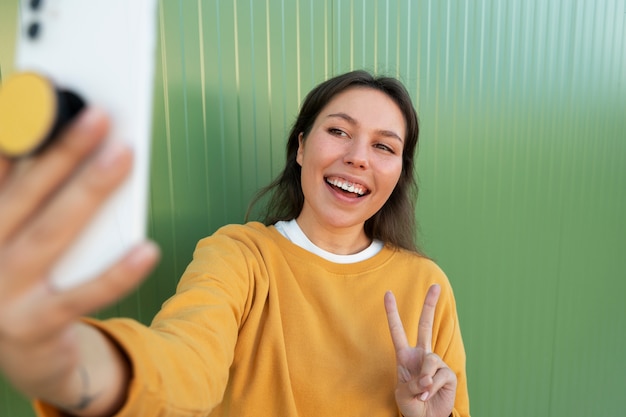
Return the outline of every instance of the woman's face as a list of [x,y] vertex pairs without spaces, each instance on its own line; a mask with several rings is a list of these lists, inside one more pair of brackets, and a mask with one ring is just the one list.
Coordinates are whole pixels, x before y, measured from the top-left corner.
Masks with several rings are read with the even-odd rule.
[[336,96],[322,109],[306,139],[301,133],[296,160],[301,166],[301,181],[305,201],[298,219],[300,226],[336,232],[340,229],[352,229],[363,234],[364,222],[376,213],[385,203],[394,189],[401,174],[406,124],[400,109],[390,97],[378,90],[361,87],[355,87],[344,91]]

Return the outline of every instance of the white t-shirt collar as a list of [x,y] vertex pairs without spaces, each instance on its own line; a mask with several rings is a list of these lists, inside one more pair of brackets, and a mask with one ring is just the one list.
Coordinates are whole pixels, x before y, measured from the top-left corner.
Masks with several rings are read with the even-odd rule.
[[293,243],[308,251],[313,253],[327,260],[335,263],[344,264],[359,262],[368,259],[372,257],[381,251],[384,245],[380,240],[374,239],[368,247],[358,253],[347,255],[340,255],[329,252],[315,245],[304,233],[294,218],[289,221],[279,221],[274,226],[282,235]]

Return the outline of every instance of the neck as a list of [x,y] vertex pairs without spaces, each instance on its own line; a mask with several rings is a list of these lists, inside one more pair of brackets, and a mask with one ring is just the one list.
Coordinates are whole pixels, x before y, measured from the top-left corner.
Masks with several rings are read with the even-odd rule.
[[348,227],[334,227],[320,224],[316,222],[309,221],[301,215],[296,220],[299,226],[303,232],[311,242],[323,250],[339,255],[350,255],[360,252],[370,246],[371,240],[366,235],[364,229],[364,224],[356,225]]

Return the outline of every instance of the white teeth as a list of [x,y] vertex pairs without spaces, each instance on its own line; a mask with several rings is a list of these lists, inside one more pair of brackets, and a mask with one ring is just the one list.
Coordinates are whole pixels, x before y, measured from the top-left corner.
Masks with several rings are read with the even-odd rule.
[[364,195],[366,191],[366,189],[360,185],[342,181],[337,179],[329,179],[328,182],[333,185],[346,191],[360,195]]

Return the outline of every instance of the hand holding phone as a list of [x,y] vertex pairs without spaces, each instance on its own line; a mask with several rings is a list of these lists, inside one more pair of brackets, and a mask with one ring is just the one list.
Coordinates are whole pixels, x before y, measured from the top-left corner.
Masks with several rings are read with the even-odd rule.
[[[111,118],[111,128],[108,140],[125,141],[134,151],[134,168],[129,178],[104,205],[93,220],[54,267],[50,278],[57,289],[69,288],[96,276],[145,238],[149,173],[152,103],[157,0],[33,0],[20,2],[16,67],[19,71],[15,79],[31,87],[39,82],[38,92],[45,96],[43,101],[36,101],[37,95],[31,91],[27,94],[10,94],[7,102],[15,104],[20,99],[24,104],[18,126],[47,133],[39,135],[43,143],[24,143],[19,134],[5,134],[0,141],[13,146],[13,151],[3,152],[11,157],[18,157],[45,149],[47,140],[53,140],[64,123],[63,118],[70,119],[83,105],[96,106],[104,110]],[[10,104],[0,108],[5,118],[12,119],[19,106]],[[9,90],[10,80],[6,80],[2,90]]]

